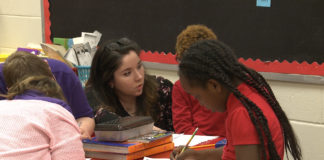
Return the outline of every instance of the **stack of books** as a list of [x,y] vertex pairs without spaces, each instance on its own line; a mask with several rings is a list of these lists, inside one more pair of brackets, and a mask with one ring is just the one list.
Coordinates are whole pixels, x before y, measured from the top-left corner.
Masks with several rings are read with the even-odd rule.
[[95,138],[91,140],[83,140],[83,146],[85,153],[86,157],[91,158],[105,159],[122,160],[130,160],[142,158],[148,156],[159,153],[171,150],[175,147],[172,141],[172,132],[161,133],[153,132],[152,133],[134,138],[130,139],[129,141],[119,142],[99,141]]
[[98,141],[123,141],[136,137],[150,133],[153,131],[153,124],[154,122],[150,116],[128,116],[126,117],[118,117],[112,120],[107,121],[102,123],[96,124],[95,129],[95,134],[97,138]]
[[127,117],[116,117],[113,119],[102,123],[96,124],[95,131],[96,137],[91,140],[83,140],[83,147],[87,158],[111,159],[116,160],[129,160],[136,159],[166,151],[172,150],[174,147],[172,136],[172,132],[165,132],[153,131],[153,121],[151,117],[147,116],[131,116]]

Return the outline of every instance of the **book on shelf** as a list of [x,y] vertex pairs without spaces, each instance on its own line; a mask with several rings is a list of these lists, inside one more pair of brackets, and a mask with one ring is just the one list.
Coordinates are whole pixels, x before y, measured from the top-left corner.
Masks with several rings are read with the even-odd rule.
[[88,139],[83,140],[83,147],[85,151],[104,152],[116,153],[125,154],[132,153],[150,148],[164,144],[171,143],[172,141],[172,136],[168,136],[151,142],[150,143],[132,142],[126,142],[128,141],[120,142],[113,142],[99,141],[94,138],[91,140],[86,140]]
[[146,134],[136,137],[126,140],[129,142],[136,142],[149,143],[165,137],[172,137],[173,132],[167,131],[168,132],[162,131],[153,131],[150,133]]
[[153,119],[149,116],[128,116],[126,117],[121,117],[105,122],[97,124],[96,123],[95,130],[95,134],[97,138],[98,141],[124,141],[131,138],[150,133],[153,131],[153,123],[154,123]]
[[171,150],[174,148],[174,144],[172,142],[168,142],[170,143],[162,144],[157,146],[131,153],[127,154],[122,154],[106,152],[87,151],[85,151],[85,156],[91,158],[107,159],[120,160],[130,160],[142,158],[145,156],[149,156],[155,154]]

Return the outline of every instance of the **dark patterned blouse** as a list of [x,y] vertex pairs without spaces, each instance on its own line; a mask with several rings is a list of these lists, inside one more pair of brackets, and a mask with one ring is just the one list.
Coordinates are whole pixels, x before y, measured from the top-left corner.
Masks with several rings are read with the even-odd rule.
[[[154,125],[164,130],[170,131],[174,131],[172,120],[172,109],[171,111],[172,103],[172,89],[173,85],[172,82],[162,77],[157,77],[153,76],[157,81],[159,85],[158,90],[159,99],[158,100],[157,105],[160,109],[160,113],[157,120],[155,121]],[[109,107],[105,106],[103,108],[104,104],[101,104],[101,100],[95,95],[97,94],[93,89],[89,88],[85,90],[88,101],[90,105],[93,109],[95,117],[95,123],[99,123],[115,119],[116,117],[120,116],[124,117],[125,116],[130,116],[119,101],[118,102],[118,106],[119,106],[117,110],[113,112],[109,111]]]

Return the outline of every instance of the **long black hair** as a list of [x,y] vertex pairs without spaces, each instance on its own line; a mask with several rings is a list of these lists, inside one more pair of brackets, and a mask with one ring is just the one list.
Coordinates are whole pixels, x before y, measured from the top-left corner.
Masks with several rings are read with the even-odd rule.
[[[97,51],[92,61],[89,80],[87,81],[85,89],[87,91],[92,89],[101,102],[103,106],[107,108],[112,109],[113,112],[117,112],[121,108],[118,97],[115,93],[115,90],[108,85],[114,78],[114,73],[120,66],[122,62],[122,58],[126,55],[131,51],[135,51],[138,56],[140,52],[140,48],[137,43],[127,38],[123,38],[116,40],[108,41],[102,44]],[[144,81],[143,91],[142,95],[138,96],[136,100],[137,108],[136,115],[150,115],[154,120],[158,119],[159,114],[160,110],[156,105],[158,101],[159,96],[157,92],[158,86],[156,80],[145,74]]]
[[196,43],[185,52],[179,65],[179,69],[180,75],[184,76],[188,80],[191,85],[196,85],[205,86],[205,85],[209,79],[215,79],[227,88],[245,107],[249,115],[252,122],[256,128],[262,148],[262,157],[268,160],[265,148],[266,141],[269,154],[271,160],[279,160],[281,159],[277,151],[270,132],[266,117],[258,106],[238,90],[236,88],[233,82],[235,78],[247,84],[257,90],[267,101],[273,110],[281,125],[283,132],[285,148],[286,153],[289,151],[294,159],[299,160],[302,158],[301,150],[291,125],[286,115],[274,95],[272,90],[269,85],[261,75],[255,71],[246,67],[239,62],[238,61],[232,49],[223,43],[217,40],[204,40]]

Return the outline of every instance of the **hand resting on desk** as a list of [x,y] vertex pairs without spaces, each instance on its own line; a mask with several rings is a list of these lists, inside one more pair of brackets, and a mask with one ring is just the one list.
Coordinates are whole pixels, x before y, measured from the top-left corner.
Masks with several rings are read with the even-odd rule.
[[218,148],[214,149],[199,150],[199,151],[187,148],[183,153],[179,154],[184,146],[180,146],[180,147],[175,148],[171,154],[170,155],[170,159],[173,160],[202,160],[200,159],[209,160],[221,160],[222,151],[223,147]]

